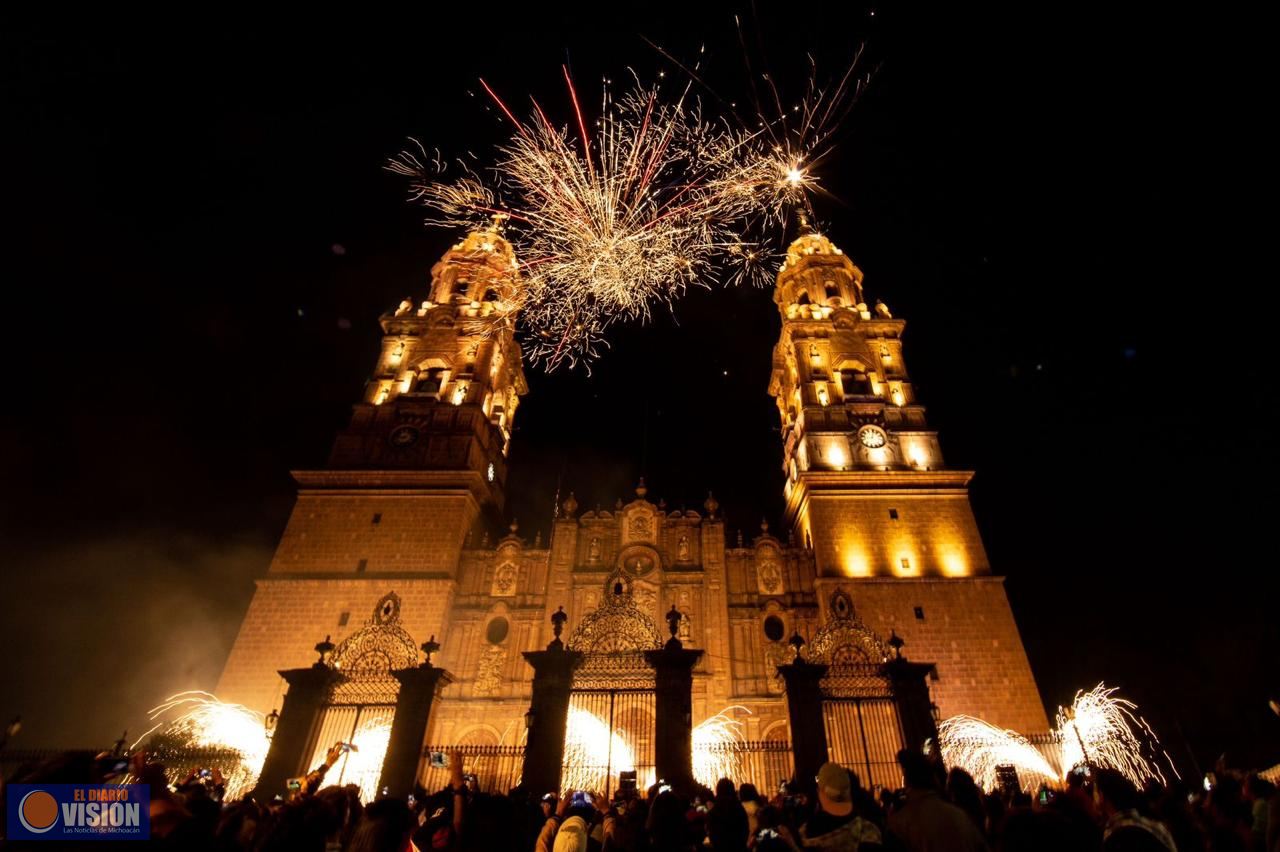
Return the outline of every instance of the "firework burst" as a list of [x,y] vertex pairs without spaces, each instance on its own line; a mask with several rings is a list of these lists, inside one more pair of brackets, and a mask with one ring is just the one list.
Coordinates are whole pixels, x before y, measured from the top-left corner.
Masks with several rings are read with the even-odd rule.
[[336,786],[354,784],[359,787],[361,800],[366,803],[376,800],[379,780],[390,739],[391,724],[389,720],[380,719],[363,724],[352,738],[350,749],[344,752],[341,762],[326,776],[326,786]]
[[[635,769],[635,757],[631,745],[619,729],[611,731],[607,723],[590,711],[577,707],[570,707],[566,727],[562,783],[563,789],[603,791],[608,781],[608,775]],[[643,784],[652,783],[652,777],[639,780]]]
[[692,729],[692,757],[694,778],[701,784],[713,789],[720,778],[740,779],[743,775],[743,767],[739,751],[733,746],[742,741],[742,724],[730,715],[731,711],[739,710],[750,713],[748,709],[740,705],[733,705],[706,719]]
[[189,691],[173,695],[149,712],[150,720],[157,723],[133,744],[133,749],[153,734],[193,748],[226,750],[239,757],[233,766],[220,767],[226,780],[225,796],[227,800],[240,798],[252,789],[261,771],[270,743],[265,734],[263,715],[241,705],[222,702],[209,692]]
[[1060,708],[1056,719],[1057,733],[1062,749],[1064,771],[1079,765],[1089,765],[1114,769],[1140,787],[1150,779],[1165,784],[1166,779],[1159,762],[1154,756],[1157,750],[1172,771],[1177,774],[1167,754],[1160,748],[1158,739],[1145,720],[1136,713],[1137,707],[1132,702],[1114,696],[1117,690],[1101,683],[1090,691],[1078,691],[1070,708]]
[[972,775],[977,783],[985,789],[995,789],[998,783],[997,768],[1003,765],[1012,765],[1017,770],[1024,784],[1060,780],[1061,776],[1029,741],[1014,731],[1001,729],[980,719],[965,715],[959,715],[943,721],[938,730],[943,761],[946,765],[962,767]]
[[596,358],[613,323],[649,319],[656,306],[670,306],[692,285],[768,281],[770,255],[760,235],[763,224],[778,220],[811,183],[801,165],[761,130],[735,131],[727,121],[710,121],[690,93],[691,83],[669,101],[658,85],[646,86],[637,80],[627,93],[616,99],[606,83],[592,134],[568,69],[563,72],[575,121],[561,127],[534,101],[531,118],[523,122],[486,84],[485,88],[514,128],[511,139],[500,147],[492,182],[484,181],[465,163],[460,177],[446,182],[442,162],[418,143],[390,160],[385,168],[410,179],[410,199],[429,209],[428,224],[474,230],[491,228],[491,217],[500,215],[520,259],[518,294],[512,305],[529,331],[526,348],[529,359],[550,369]]
[[1100,684],[1092,690],[1078,692],[1071,706],[1059,709],[1053,734],[1055,768],[1039,750],[1018,733],[997,728],[982,720],[963,715],[950,718],[939,724],[939,740],[945,764],[965,768],[985,789],[996,787],[996,766],[1013,765],[1024,779],[1062,780],[1072,768],[1084,765],[1117,770],[1139,787],[1150,780],[1167,783],[1161,762],[1177,775],[1176,771],[1147,722],[1136,713],[1137,705],[1115,695],[1117,689]]

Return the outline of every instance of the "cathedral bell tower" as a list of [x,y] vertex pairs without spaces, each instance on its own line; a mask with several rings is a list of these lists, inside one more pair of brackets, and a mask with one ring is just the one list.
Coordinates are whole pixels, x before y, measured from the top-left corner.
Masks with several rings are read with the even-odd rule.
[[467,489],[483,507],[499,514],[505,499],[506,460],[518,398],[527,391],[519,347],[512,335],[518,263],[496,224],[491,229],[474,232],[452,247],[434,267],[429,298],[417,304],[407,298],[380,320],[384,334],[380,354],[348,428],[337,437],[328,466],[335,469],[413,470],[436,486]]
[[782,333],[774,351],[770,393],[775,397],[782,425],[787,525],[814,551],[819,577],[875,577],[965,576],[990,572],[968,501],[969,472],[945,470],[935,431],[928,429],[924,407],[917,399],[904,362],[902,342],[905,321],[894,317],[882,301],[869,308],[863,290],[863,272],[825,236],[810,231],[792,242],[778,276],[774,298],[782,317]]
[[1022,732],[1044,732],[1049,726],[1000,576],[993,576],[967,494],[972,472],[947,469],[905,365],[901,340],[906,324],[878,300],[868,307],[862,272],[825,235],[809,232],[792,242],[778,275],[775,296],[783,327],[773,357],[770,393],[775,397],[782,425],[787,525],[797,541],[811,550],[820,635],[854,619],[879,637],[898,636],[912,659],[934,665],[928,691],[943,717],[963,712]]

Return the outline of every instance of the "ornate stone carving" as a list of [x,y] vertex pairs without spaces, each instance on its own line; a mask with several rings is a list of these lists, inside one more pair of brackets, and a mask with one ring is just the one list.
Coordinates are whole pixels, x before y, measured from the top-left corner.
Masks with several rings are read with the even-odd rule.
[[488,645],[481,654],[478,664],[477,675],[473,687],[473,695],[479,697],[496,695],[501,687],[502,674],[507,654],[506,648],[501,645]]
[[678,561],[683,562],[688,562],[691,558],[691,551],[689,537],[682,534],[679,539],[678,544]]
[[773,642],[767,642],[764,647],[767,677],[766,684],[768,691],[772,694],[782,694],[785,685],[781,677],[776,671],[777,667],[791,663],[795,657],[795,649],[791,647],[783,640]]
[[651,519],[648,516],[636,514],[629,521],[629,530],[631,537],[641,539],[650,537],[652,529]]
[[606,582],[600,605],[579,623],[567,646],[574,650],[595,653],[617,653],[662,648],[661,637],[652,619],[637,607],[633,595],[631,578],[620,571],[615,571]]
[[494,575],[491,594],[495,596],[510,596],[515,594],[516,581],[518,573],[515,564],[505,563],[497,567]]
[[656,586],[647,582],[639,582],[633,584],[632,590],[634,603],[637,609],[643,613],[652,617],[656,612],[657,606],[658,590]]
[[775,594],[782,591],[782,574],[779,564],[771,556],[761,563],[758,570],[760,591],[766,594]]

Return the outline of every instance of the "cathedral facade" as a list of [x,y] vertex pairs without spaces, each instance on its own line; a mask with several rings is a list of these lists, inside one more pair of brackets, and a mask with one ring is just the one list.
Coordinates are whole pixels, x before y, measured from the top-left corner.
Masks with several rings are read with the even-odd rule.
[[[527,538],[515,525],[493,541],[486,531],[503,510],[511,427],[526,387],[519,349],[504,315],[519,271],[512,249],[499,233],[481,231],[456,244],[433,269],[429,299],[403,303],[380,319],[385,336],[374,374],[323,470],[296,472],[298,499],[266,576],[261,578],[217,688],[218,697],[267,713],[280,705],[283,683],[277,671],[311,665],[317,640],[330,636],[338,660],[373,629],[392,621],[410,658],[429,637],[441,645],[434,662],[453,676],[433,708],[427,739],[433,743],[516,745],[522,741],[533,673],[520,652],[540,650],[552,639],[552,615],[564,607],[568,647],[597,654],[657,647],[666,637],[664,615],[673,605],[685,616],[675,627],[684,647],[703,651],[694,673],[692,724],[730,707],[745,740],[789,740],[785,695],[776,668],[794,657],[793,636],[833,661],[852,652],[871,662],[897,636],[910,659],[935,664],[928,690],[941,718],[964,713],[1029,735],[1048,731],[1048,721],[1000,578],[992,574],[966,491],[972,473],[947,468],[906,369],[901,341],[905,325],[880,302],[868,309],[861,272],[827,237],[809,232],[790,245],[773,294],[783,323],[768,381],[782,425],[786,507],[783,528],[730,538],[712,495],[698,511],[675,511],[651,499],[643,483],[609,509],[582,510],[572,493],[558,505],[548,541]],[[607,618],[625,582],[629,618]],[[838,636],[859,637],[840,647]]]

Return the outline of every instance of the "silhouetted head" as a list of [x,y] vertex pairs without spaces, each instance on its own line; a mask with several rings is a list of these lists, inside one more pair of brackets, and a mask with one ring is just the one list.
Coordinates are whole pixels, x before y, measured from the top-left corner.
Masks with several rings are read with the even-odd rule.
[[913,749],[903,749],[898,752],[897,759],[903,771],[905,785],[910,788],[921,790],[933,789],[935,785],[935,776],[933,766],[923,754]]

